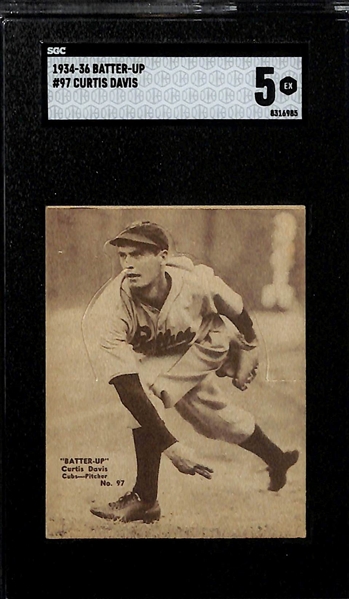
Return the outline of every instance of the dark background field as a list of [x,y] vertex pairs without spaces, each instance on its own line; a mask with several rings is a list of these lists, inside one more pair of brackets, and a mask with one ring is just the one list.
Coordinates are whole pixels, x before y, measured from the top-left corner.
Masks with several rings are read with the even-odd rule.
[[[4,519],[6,581],[9,599],[36,597],[64,599],[145,598],[223,599],[235,597],[279,599],[348,597],[348,531],[347,512],[348,498],[347,305],[348,150],[347,19],[346,13],[300,11],[298,6],[288,14],[242,12],[227,18],[103,18],[62,18],[43,14],[40,18],[8,16],[2,31],[4,35],[5,154],[6,381]],[[179,540],[45,539],[45,255],[45,209],[46,205],[170,205],[237,205],[295,204],[307,206],[307,539]],[[183,127],[164,124],[137,126],[83,126],[44,127],[42,117],[42,67],[40,42],[116,42],[175,43],[304,43],[308,50],[308,119],[298,127],[232,122],[229,126],[201,127],[197,122]],[[55,393],[64,410],[68,403],[56,387]],[[76,303],[78,319],[87,297]],[[71,444],[77,443],[76,428],[69,433]],[[80,396],[92,393],[87,380]],[[172,474],[186,485],[200,484]],[[298,465],[290,475],[290,484],[300,470]],[[58,335],[52,335],[59,359]],[[96,496],[94,486],[85,505]],[[75,313],[65,322],[78,323]],[[161,498],[164,520],[169,515]],[[72,351],[66,340],[63,350]],[[78,340],[77,328],[70,335]],[[158,571],[165,572],[166,585]],[[109,277],[109,262],[104,273]]]

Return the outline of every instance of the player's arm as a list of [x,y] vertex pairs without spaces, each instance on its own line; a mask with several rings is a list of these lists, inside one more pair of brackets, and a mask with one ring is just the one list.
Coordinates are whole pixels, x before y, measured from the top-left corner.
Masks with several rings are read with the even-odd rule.
[[211,478],[212,470],[198,463],[191,455],[187,448],[180,444],[168,429],[143,389],[138,372],[138,361],[135,356],[132,346],[128,343],[129,329],[129,322],[126,314],[119,310],[109,321],[100,339],[100,350],[103,357],[104,366],[109,384],[114,386],[122,403],[126,407],[141,426],[146,429],[156,442],[161,452],[165,453],[177,469],[186,474],[199,474],[207,478]]
[[129,340],[131,327],[131,323],[126,310],[121,303],[112,307],[108,319],[102,330],[100,340],[100,351],[103,359],[105,374],[108,382],[115,387],[121,401],[141,426],[149,430],[151,435],[156,441],[162,451],[178,441],[168,430],[142,387],[139,376],[139,364]]
[[132,322],[127,309],[121,301],[117,302],[113,302],[106,306],[102,305],[101,312],[104,321],[101,325],[99,341],[99,350],[101,366],[100,376],[110,384],[114,386],[122,403],[130,412],[140,425],[148,429],[157,441],[162,451],[177,441],[173,435],[168,431],[153,405],[144,391],[139,378],[139,363],[130,341],[132,326]]
[[233,314],[229,314],[229,311],[226,311],[226,313],[220,312],[220,313],[228,318],[235,325],[238,330],[244,337],[247,342],[250,343],[256,342],[257,337],[253,327],[253,322],[245,308],[243,308],[241,314],[234,316]]
[[210,479],[213,472],[210,468],[199,463],[193,454],[191,450],[179,443],[167,428],[144,391],[139,378],[138,374],[127,374],[115,377],[110,382],[115,388],[123,405],[127,408],[142,427],[148,431],[150,435],[154,438],[161,452],[164,452],[178,470],[183,473],[193,475],[198,474],[208,479]]
[[236,327],[243,336],[247,343],[253,343],[256,339],[256,334],[253,327],[253,322],[245,308],[241,296],[235,292],[218,277],[214,277],[214,284],[213,297],[216,308],[219,314],[228,318]]
[[214,301],[217,311],[232,322],[241,335],[241,339],[238,344],[238,348],[231,345],[228,357],[225,364],[216,372],[217,376],[230,376],[235,387],[243,391],[247,389],[249,385],[256,375],[259,361],[257,337],[253,325],[253,321],[244,307],[242,298],[229,287],[218,277],[214,277]]

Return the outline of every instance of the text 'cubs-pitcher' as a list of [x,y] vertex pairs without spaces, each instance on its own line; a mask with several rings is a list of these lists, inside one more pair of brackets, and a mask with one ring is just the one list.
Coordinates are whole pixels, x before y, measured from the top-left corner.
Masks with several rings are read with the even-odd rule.
[[227,398],[220,386],[217,376],[229,376],[237,389],[245,390],[256,374],[258,363],[258,344],[252,321],[244,307],[242,298],[228,286],[207,266],[194,264],[189,258],[182,256],[169,257],[169,242],[165,231],[157,224],[144,221],[129,226],[109,243],[117,246],[122,272],[105,287],[92,307],[84,324],[84,334],[88,336],[88,327],[99,327],[99,339],[90,355],[99,376],[114,386],[122,403],[132,415],[132,426],[137,465],[137,476],[133,490],[105,506],[90,508],[93,515],[108,519],[126,521],[140,520],[148,522],[160,519],[160,507],[157,500],[159,467],[163,452],[180,472],[193,475],[197,473],[210,480],[213,471],[207,466],[198,462],[191,451],[170,433],[163,419],[165,410],[173,407],[201,435],[235,444],[257,455],[267,464],[270,478],[269,491],[278,491],[286,484],[286,471],[298,461],[298,450],[284,452],[263,433],[251,414],[234,405],[233,398]]

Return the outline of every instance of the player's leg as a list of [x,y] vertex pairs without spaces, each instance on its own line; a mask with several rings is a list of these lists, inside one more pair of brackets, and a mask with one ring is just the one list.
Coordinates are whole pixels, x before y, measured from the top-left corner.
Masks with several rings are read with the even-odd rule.
[[133,490],[147,505],[153,505],[157,501],[159,472],[161,457],[161,451],[154,441],[151,435],[143,428],[132,429],[133,434],[137,466],[137,475],[135,484]]
[[238,445],[243,448],[253,453],[262,459],[268,466],[270,481],[268,489],[276,492],[283,488],[287,481],[286,474],[289,468],[298,462],[299,454],[298,450],[288,451],[283,451],[270,439],[267,436],[256,423],[253,434]]
[[255,423],[253,415],[233,404],[224,402],[220,389],[218,390],[214,381],[206,381],[183,397],[176,405],[176,409],[183,419],[190,423],[196,432],[208,438],[215,440],[222,440],[231,444],[240,444],[253,434],[255,427]]
[[222,399],[222,392],[219,386],[208,377],[205,381],[176,404],[176,408],[182,417],[190,423],[197,432],[209,438],[223,440],[229,443],[236,444],[259,457],[267,464],[270,478],[269,490],[278,492],[286,483],[286,474],[288,469],[297,462],[299,455],[297,450],[283,452],[255,423],[253,416],[249,413],[236,406],[231,401],[227,406]]
[[158,481],[161,457],[161,451],[148,431],[142,427],[132,429],[136,457],[137,469],[136,481],[132,490],[118,499],[103,506],[90,508],[93,514],[102,518],[113,520],[118,520],[124,522],[139,520],[146,522],[151,522],[159,519],[161,513],[159,504],[157,500],[158,486]]

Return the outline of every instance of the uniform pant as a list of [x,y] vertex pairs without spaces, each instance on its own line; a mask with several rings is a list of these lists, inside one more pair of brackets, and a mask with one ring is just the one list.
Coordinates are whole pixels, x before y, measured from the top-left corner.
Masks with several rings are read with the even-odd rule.
[[[150,365],[145,362],[141,370],[141,379],[147,394],[166,423],[166,414],[164,409],[174,407],[183,418],[192,425],[196,432],[209,438],[222,440],[232,443],[239,444],[252,435],[255,428],[255,421],[252,415],[234,404],[234,390],[233,385],[228,397],[219,384],[220,379],[215,375],[215,371],[222,366],[228,356],[229,344],[219,330],[210,332],[203,342],[193,344],[187,351],[169,370],[160,374],[151,385],[147,385],[147,369]],[[138,427],[134,420],[132,428]]]

